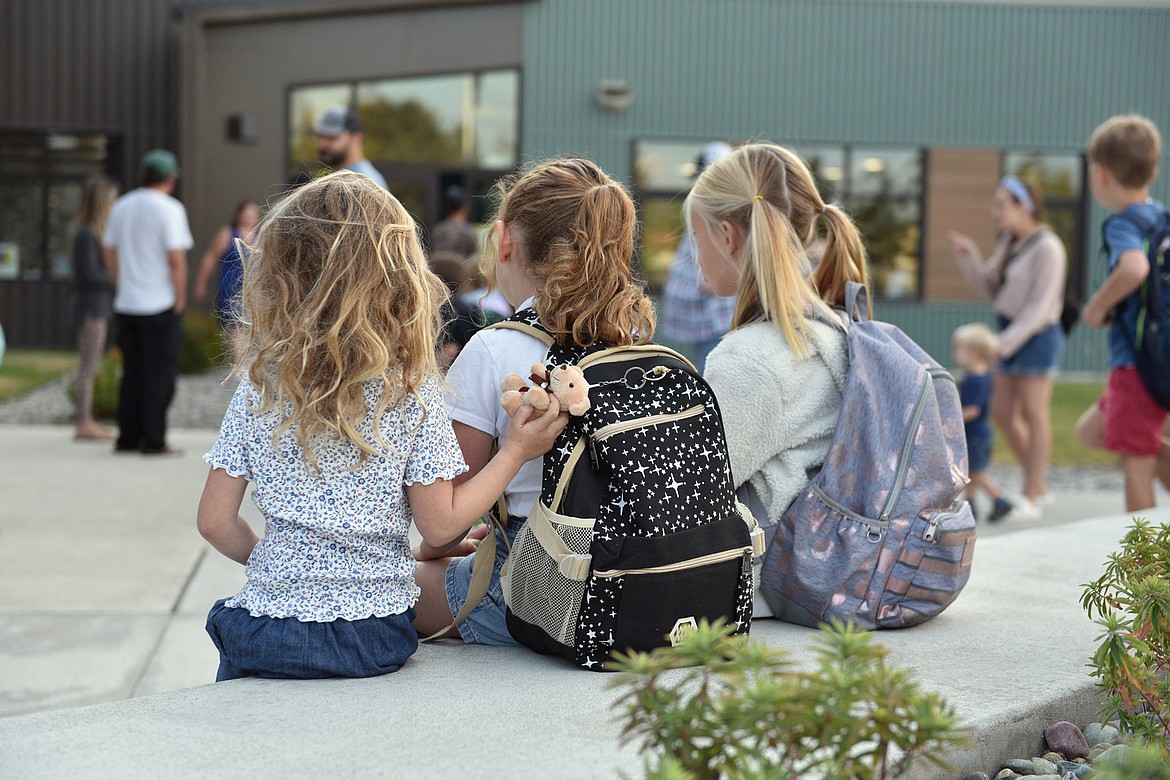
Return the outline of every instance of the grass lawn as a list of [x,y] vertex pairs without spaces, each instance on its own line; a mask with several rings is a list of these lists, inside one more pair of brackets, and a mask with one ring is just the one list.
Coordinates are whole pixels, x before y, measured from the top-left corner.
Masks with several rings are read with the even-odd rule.
[[4,353],[3,362],[0,366],[0,402],[19,396],[34,388],[57,378],[67,371],[75,369],[79,355],[73,351],[29,350],[9,350]]
[[[1112,465],[1117,464],[1117,456],[1111,453],[1087,449],[1077,441],[1074,431],[1075,423],[1082,413],[1099,397],[1105,385],[1103,381],[1058,381],[1054,389],[1052,407],[1053,444],[1051,462],[1055,466]],[[1000,431],[995,429],[996,441],[993,462],[1003,464],[1014,464],[1016,461]]]

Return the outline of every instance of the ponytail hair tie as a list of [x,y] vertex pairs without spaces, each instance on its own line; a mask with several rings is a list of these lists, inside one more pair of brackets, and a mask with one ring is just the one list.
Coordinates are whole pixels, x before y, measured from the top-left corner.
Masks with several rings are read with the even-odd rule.
[[756,200],[764,200],[764,196],[757,194],[752,199],[753,203]]
[[823,216],[826,212],[829,206],[829,204],[822,204],[821,209],[820,207],[819,214]]

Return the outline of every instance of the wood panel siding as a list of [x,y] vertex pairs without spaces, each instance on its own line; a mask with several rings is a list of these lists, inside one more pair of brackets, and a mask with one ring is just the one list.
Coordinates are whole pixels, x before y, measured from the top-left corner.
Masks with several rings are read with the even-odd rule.
[[971,236],[985,255],[991,252],[996,236],[989,214],[992,195],[1001,176],[1002,156],[998,150],[936,148],[927,151],[923,254],[924,298],[928,300],[968,300],[981,298],[966,282],[954,261],[949,231],[958,231]]

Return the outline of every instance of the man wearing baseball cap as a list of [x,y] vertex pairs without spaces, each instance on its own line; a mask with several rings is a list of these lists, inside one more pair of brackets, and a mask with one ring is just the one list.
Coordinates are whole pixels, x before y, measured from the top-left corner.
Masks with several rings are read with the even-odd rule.
[[184,207],[172,194],[180,171],[174,153],[157,148],[146,153],[141,163],[141,186],[120,197],[114,204],[103,236],[104,260],[116,287],[114,306],[117,341],[124,360],[117,415],[119,434],[114,447],[116,452],[139,452],[149,455],[179,454],[166,443],[166,414],[174,393],[182,335],[181,316],[186,304],[187,280],[187,252],[193,244]]
[[388,185],[381,173],[364,156],[363,146],[364,136],[364,127],[357,113],[353,110],[344,106],[335,106],[326,110],[311,131],[317,135],[317,149],[321,161],[335,169],[343,168],[367,175],[385,189]]

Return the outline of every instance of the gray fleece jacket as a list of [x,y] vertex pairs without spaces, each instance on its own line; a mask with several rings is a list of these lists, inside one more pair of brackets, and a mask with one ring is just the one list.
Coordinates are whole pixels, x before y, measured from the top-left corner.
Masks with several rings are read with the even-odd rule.
[[754,323],[737,329],[725,336],[707,358],[705,376],[716,394],[722,413],[730,456],[732,475],[737,489],[749,483],[768,512],[768,522],[774,525],[824,461],[842,404],[848,364],[846,335],[841,329],[815,320],[812,324],[809,356],[795,356],[779,329],[769,322]]

